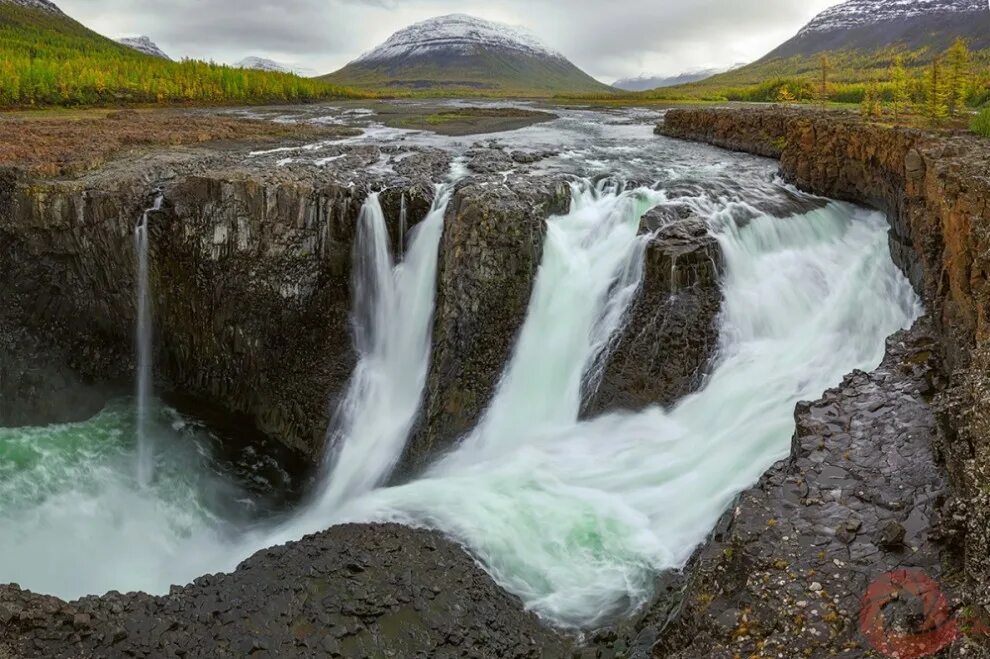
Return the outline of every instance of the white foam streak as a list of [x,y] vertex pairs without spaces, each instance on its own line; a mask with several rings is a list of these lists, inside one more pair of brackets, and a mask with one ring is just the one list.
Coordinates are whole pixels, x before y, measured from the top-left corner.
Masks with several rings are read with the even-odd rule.
[[567,215],[549,219],[542,260],[524,328],[493,400],[478,429],[468,439],[458,457],[477,451],[505,451],[507,444],[522,439],[534,433],[578,418],[586,376],[602,355],[619,326],[641,280],[645,239],[637,236],[642,213],[663,200],[662,194],[646,189],[621,194],[606,182],[597,188],[582,184],[572,186],[572,209]]

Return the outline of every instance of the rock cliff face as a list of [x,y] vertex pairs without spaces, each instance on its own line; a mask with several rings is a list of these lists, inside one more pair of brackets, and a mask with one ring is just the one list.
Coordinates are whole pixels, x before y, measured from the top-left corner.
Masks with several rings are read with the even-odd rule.
[[[928,320],[922,320],[911,330],[891,337],[885,362],[873,373],[854,372],[816,403],[801,403],[796,412],[797,426],[790,459],[775,465],[756,486],[744,492],[689,568],[681,609],[654,649],[655,656],[680,658],[742,655],[826,656],[838,648],[857,656],[869,649],[859,632],[863,595],[880,574],[895,570],[918,570],[939,583],[946,596],[953,595],[954,578],[942,568],[936,519],[939,514],[938,504],[947,494],[947,485],[933,455],[939,427],[928,401],[937,372],[936,345]],[[911,621],[893,619],[894,607],[887,608],[891,624]]]
[[441,244],[432,359],[421,423],[408,448],[410,466],[422,466],[433,451],[443,449],[474,427],[492,395],[513,348],[515,339],[524,320],[535,276],[540,262],[547,217],[567,211],[570,200],[569,188],[563,181],[548,179],[519,179],[508,185],[492,185],[490,181],[478,181],[461,188],[452,200]]
[[618,339],[596,391],[586,403],[586,413],[592,416],[609,409],[637,410],[657,404],[668,406],[693,391],[701,384],[706,368],[716,352],[718,340],[717,320],[722,302],[720,283],[722,256],[716,240],[710,235],[706,222],[687,212],[670,217],[670,208],[663,211],[656,209],[644,216],[641,231],[655,233],[647,249],[642,288],[631,310],[626,329]]
[[823,195],[867,204],[886,211],[891,225],[891,248],[895,259],[924,298],[935,325],[943,376],[933,403],[940,429],[935,448],[937,457],[948,472],[953,496],[946,509],[950,522],[943,531],[953,540],[948,547],[962,562],[969,588],[967,600],[990,606],[990,539],[990,501],[986,494],[990,478],[990,379],[987,375],[990,364],[990,287],[987,275],[990,270],[990,148],[973,136],[936,134],[864,124],[850,114],[762,109],[758,110],[672,110],[657,132],[676,137],[704,141],[728,148],[781,158],[781,173],[798,186]]

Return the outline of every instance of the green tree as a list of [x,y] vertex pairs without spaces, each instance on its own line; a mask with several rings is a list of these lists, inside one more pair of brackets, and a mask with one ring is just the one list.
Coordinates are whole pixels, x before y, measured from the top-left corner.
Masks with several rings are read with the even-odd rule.
[[817,91],[818,101],[823,110],[829,101],[829,78],[832,68],[831,60],[827,54],[822,54],[819,59],[819,83]]
[[865,88],[863,99],[861,105],[861,112],[865,117],[872,118],[879,116],[882,112],[882,103],[878,84],[875,79],[871,79]]
[[895,59],[890,71],[891,101],[891,107],[894,117],[895,123],[899,122],[902,114],[906,111],[910,102],[910,94],[907,75],[902,56],[897,56]]
[[984,137],[990,138],[990,107],[983,110],[972,119],[970,127],[973,132]]
[[941,57],[936,57],[932,62],[929,68],[925,93],[925,116],[933,126],[943,123],[948,114],[947,95]]
[[969,96],[971,75],[972,57],[965,40],[959,37],[949,49],[946,54],[947,77],[945,90],[948,115],[955,117],[965,107],[966,101]]

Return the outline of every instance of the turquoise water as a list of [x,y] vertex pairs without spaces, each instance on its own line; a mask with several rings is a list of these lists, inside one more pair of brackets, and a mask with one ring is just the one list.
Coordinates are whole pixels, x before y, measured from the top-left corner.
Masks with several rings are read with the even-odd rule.
[[[28,589],[69,598],[115,590],[141,590],[153,593],[166,593],[170,585],[185,583],[204,573],[233,568],[239,557],[226,549],[244,529],[265,516],[266,497],[238,484],[240,466],[218,462],[219,439],[200,424],[165,406],[154,405],[148,427],[155,444],[155,479],[145,486],[138,482],[138,447],[133,400],[115,402],[87,422],[27,428],[0,429],[0,547],[0,583],[15,582]],[[242,470],[251,474],[250,464]]]

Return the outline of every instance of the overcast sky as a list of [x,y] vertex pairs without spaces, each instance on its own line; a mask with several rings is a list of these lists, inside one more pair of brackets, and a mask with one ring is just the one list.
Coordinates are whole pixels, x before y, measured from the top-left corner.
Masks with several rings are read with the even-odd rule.
[[266,57],[321,73],[331,72],[383,41],[393,32],[413,22],[455,11],[526,27],[552,47],[562,52],[581,68],[605,82],[642,73],[668,75],[709,68],[724,67],[755,60],[791,36],[815,14],[838,0],[572,0],[55,0],[62,10],[99,32],[111,37],[148,35],[173,58],[191,57],[231,63],[249,55]]

